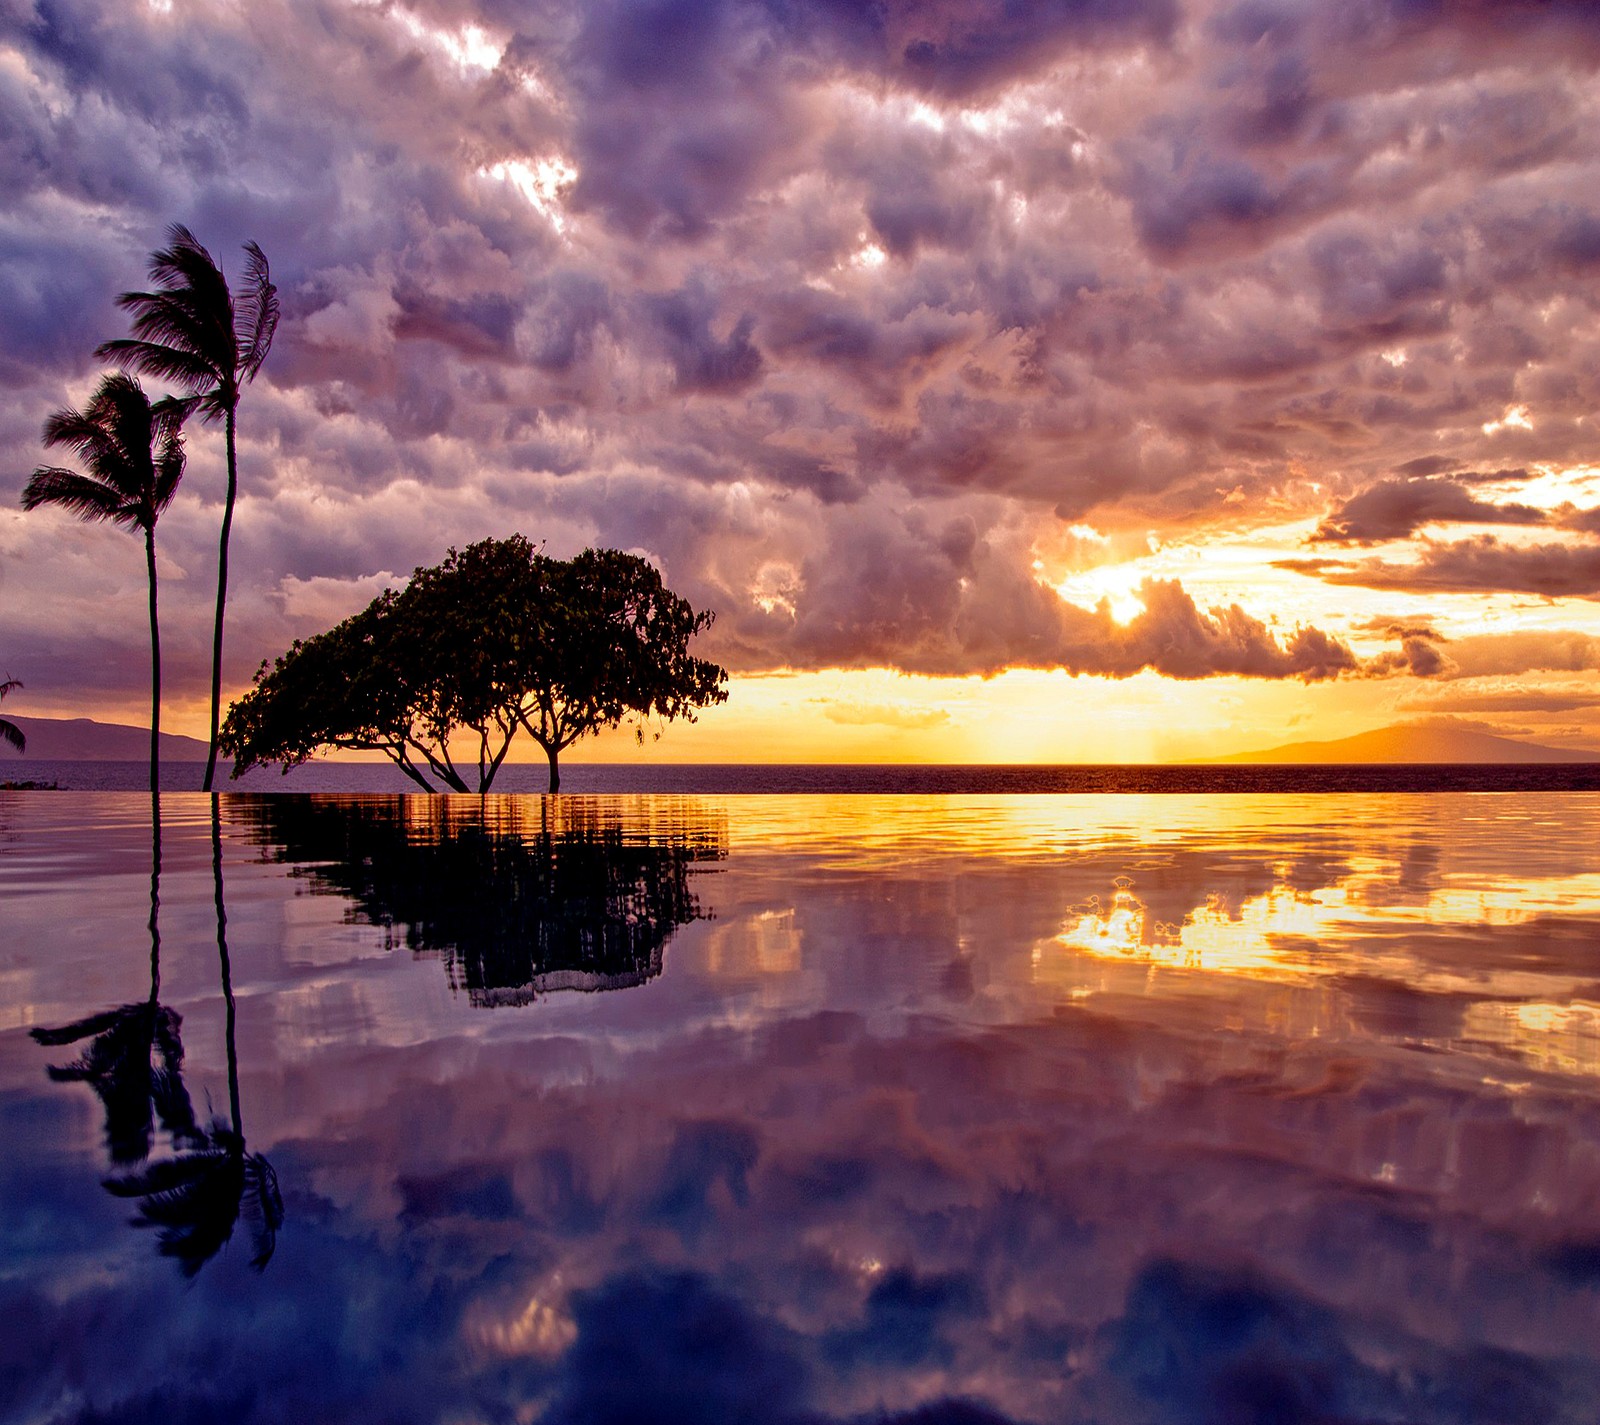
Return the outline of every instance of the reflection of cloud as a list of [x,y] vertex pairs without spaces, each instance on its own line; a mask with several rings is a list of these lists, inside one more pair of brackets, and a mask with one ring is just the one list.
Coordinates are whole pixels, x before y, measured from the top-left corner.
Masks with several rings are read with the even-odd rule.
[[[640,994],[554,997],[538,1014],[483,1016],[443,994],[436,968],[373,952],[383,938],[246,849],[229,881],[232,953],[245,1023],[274,1026],[249,1074],[255,1132],[280,1168],[297,1229],[265,1279],[220,1262],[181,1291],[127,1236],[71,1153],[97,1155],[91,1119],[57,1152],[0,1154],[0,1308],[9,1329],[0,1350],[18,1416],[48,1418],[70,1397],[107,1419],[193,1412],[246,1424],[301,1418],[310,1380],[320,1409],[357,1424],[441,1418],[467,1401],[486,1419],[877,1425],[1284,1418],[1464,1425],[1493,1400],[1504,1420],[1593,1419],[1598,1402],[1593,1214],[1600,1150],[1593,1095],[1563,1059],[1592,1041],[1599,899],[1586,797],[1342,798],[1291,797],[966,799],[866,798],[755,800],[730,813],[729,855],[700,889],[717,919],[683,928],[666,972]],[[1122,875],[1153,923],[1230,928],[1304,962],[1300,976],[1171,968],[1158,958],[1070,953],[1051,937],[1095,895],[1112,908]],[[335,978],[413,987],[377,1028],[301,1042],[271,997]],[[47,947],[28,1002],[52,1004],[117,952],[109,937],[63,942],[44,890],[8,902],[9,927]],[[804,972],[749,983],[710,964],[714,933],[773,910],[804,939]],[[24,1078],[0,1042],[0,1141],[28,1146],[53,1099],[31,1044]],[[361,947],[345,967],[282,956],[278,913],[288,906],[329,939]],[[126,868],[61,884],[59,894],[143,913]],[[1338,911],[1299,941],[1250,920],[1293,897]],[[179,870],[168,903],[173,927],[207,923],[210,887]],[[949,996],[947,967],[967,965],[969,995]],[[194,864],[180,817],[173,866]],[[418,810],[453,826],[460,806]],[[1059,973],[1036,977],[1036,947]],[[1525,1020],[1505,1041],[1493,1021]]]

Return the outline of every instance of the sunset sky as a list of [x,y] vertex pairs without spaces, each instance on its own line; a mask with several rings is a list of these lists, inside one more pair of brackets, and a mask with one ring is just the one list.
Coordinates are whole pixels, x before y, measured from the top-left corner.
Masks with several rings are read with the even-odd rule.
[[[147,254],[183,221],[235,277],[249,238],[269,255],[285,311],[272,354],[240,407],[241,468],[224,689],[237,695],[261,659],[327,627],[455,546],[521,531],[560,557],[597,544],[642,553],[717,623],[696,649],[730,668],[730,701],[647,750],[663,760],[1141,761],[1203,756],[1440,720],[1579,751],[1600,747],[1600,7],[1583,0],[423,0],[0,0],[0,673],[23,680],[6,713],[141,722],[149,685],[142,546],[124,532],[17,505],[51,410],[84,403],[100,376],[93,347],[128,331],[115,294],[146,285]],[[202,736],[223,473],[220,434],[194,424],[183,490],[159,527],[169,729]],[[619,738],[573,748],[573,759],[642,755]]]

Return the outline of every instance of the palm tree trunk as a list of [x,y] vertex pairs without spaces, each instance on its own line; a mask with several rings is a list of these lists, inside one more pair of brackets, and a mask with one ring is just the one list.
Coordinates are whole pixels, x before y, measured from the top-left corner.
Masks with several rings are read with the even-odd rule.
[[157,569],[154,540],[154,525],[145,528],[149,592],[149,608],[152,662],[151,691],[150,776],[150,789],[153,796],[159,793],[159,753],[161,686],[161,662],[158,615]]
[[212,792],[217,758],[220,721],[220,690],[229,543],[237,490],[236,407],[230,403],[226,417],[227,491],[219,548],[218,587],[214,626],[211,692],[209,750],[202,791]]

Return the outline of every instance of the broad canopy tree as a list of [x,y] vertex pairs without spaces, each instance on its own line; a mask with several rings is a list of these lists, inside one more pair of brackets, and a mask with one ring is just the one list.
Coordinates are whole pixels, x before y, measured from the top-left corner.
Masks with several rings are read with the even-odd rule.
[[[552,793],[560,788],[559,754],[583,736],[632,720],[642,740],[645,730],[725,700],[726,670],[688,653],[688,642],[713,620],[665,587],[658,571],[642,558],[611,550],[589,550],[568,561],[549,558],[520,535],[452,550],[440,565],[417,569],[403,591],[387,591],[356,615],[260,667],[252,689],[229,709],[220,744],[234,759],[234,777],[259,764],[280,763],[286,771],[323,749],[380,750],[424,790],[488,791],[519,730],[525,730],[547,755]],[[476,767],[455,760],[468,740]]]

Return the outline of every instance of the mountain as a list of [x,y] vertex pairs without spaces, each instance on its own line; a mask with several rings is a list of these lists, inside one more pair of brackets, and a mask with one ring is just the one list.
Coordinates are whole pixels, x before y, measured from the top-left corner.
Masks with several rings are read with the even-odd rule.
[[[23,733],[27,743],[25,757],[0,743],[0,760],[23,761],[143,761],[149,758],[149,727],[102,723],[86,719],[53,719],[6,714]],[[182,735],[162,733],[159,751],[162,759],[176,762],[205,761],[208,750],[206,742]]]
[[1600,755],[1573,750],[1553,748],[1472,730],[1437,726],[1397,725],[1335,740],[1295,743],[1263,750],[1199,760],[1217,764],[1482,763],[1576,763],[1600,761]]

